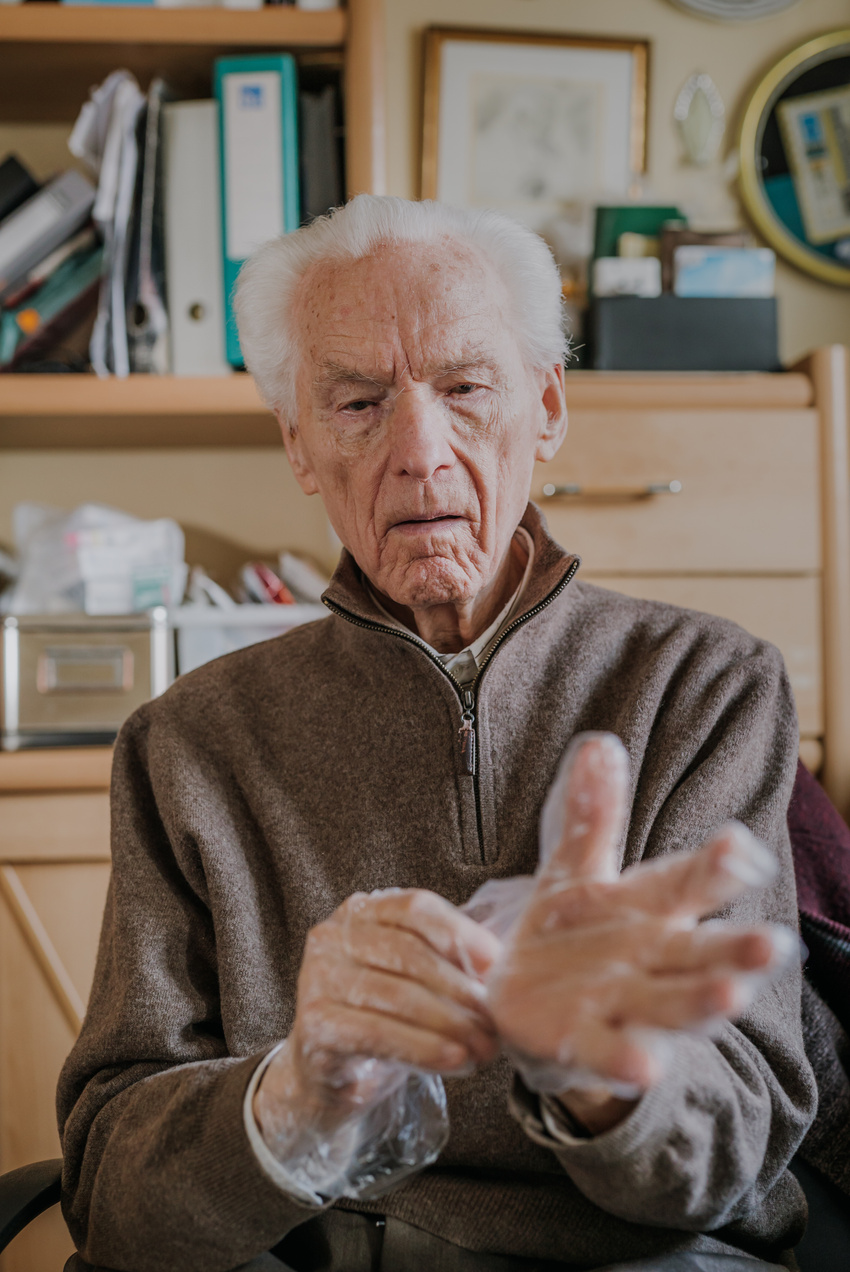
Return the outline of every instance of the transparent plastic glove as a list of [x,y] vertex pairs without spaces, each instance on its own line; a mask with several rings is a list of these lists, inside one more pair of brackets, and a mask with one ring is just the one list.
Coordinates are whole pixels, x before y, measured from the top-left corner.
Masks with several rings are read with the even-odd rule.
[[502,938],[503,950],[488,979],[488,1003],[503,1042],[529,1088],[543,1092],[604,1089],[622,1099],[634,1099],[661,1075],[669,1048],[679,1030],[703,1031],[742,1012],[764,980],[785,966],[798,950],[797,936],[786,929],[770,925],[748,928],[717,921],[699,922],[749,889],[769,883],[777,871],[774,857],[740,823],[728,823],[697,852],[674,854],[619,871],[619,848],[625,828],[628,772],[626,751],[611,734],[584,734],[570,745],[545,803],[540,825],[540,866],[535,876],[484,885],[464,910]]
[[264,1074],[254,1097],[254,1114],[266,1144],[298,1188],[316,1198],[376,1196],[436,1159],[449,1133],[441,1074],[458,1075],[496,1055],[499,1046],[484,1001],[487,994],[481,981],[499,950],[498,940],[441,898],[426,891],[393,889],[349,898],[329,919],[309,932],[299,979],[295,1026]]

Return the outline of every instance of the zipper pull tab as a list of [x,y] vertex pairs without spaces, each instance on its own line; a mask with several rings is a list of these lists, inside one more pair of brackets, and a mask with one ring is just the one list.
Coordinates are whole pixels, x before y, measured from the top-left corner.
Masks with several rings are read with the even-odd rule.
[[462,773],[469,776],[476,776],[477,746],[474,709],[475,705],[474,697],[471,690],[466,689],[463,694],[464,709],[459,734],[461,757]]

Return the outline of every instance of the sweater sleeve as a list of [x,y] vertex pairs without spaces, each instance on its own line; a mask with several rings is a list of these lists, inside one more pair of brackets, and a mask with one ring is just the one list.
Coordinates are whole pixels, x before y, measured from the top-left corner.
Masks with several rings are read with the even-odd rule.
[[126,1272],[214,1272],[238,1266],[275,1245],[293,1227],[315,1213],[281,1189],[262,1166],[251,1145],[244,1120],[244,1098],[253,1074],[265,1054],[235,1057],[228,1053],[219,1005],[215,934],[198,853],[164,825],[147,761],[148,740],[144,707],[124,727],[117,743],[113,769],[112,826],[113,872],[105,910],[93,989],[82,1031],[61,1073],[57,1099],[64,1158],[62,1208],[75,1244],[89,1262]]
[[[578,1189],[603,1209],[631,1222],[693,1232],[734,1228],[758,1210],[773,1191],[775,1205],[783,1192],[797,1188],[785,1170],[814,1116],[817,1088],[803,1046],[800,1005],[801,975],[799,963],[763,989],[738,1021],[723,1024],[713,1036],[678,1033],[666,1072],[619,1125],[596,1137],[578,1138],[555,1125],[517,1080],[511,1109],[532,1139],[551,1148]],[[716,676],[681,675],[663,699],[637,781],[626,859],[658,857],[675,850],[694,850],[725,820],[736,817],[775,852],[780,868],[774,884],[743,896],[718,916],[739,923],[782,923],[797,929],[796,891],[786,819],[797,759],[798,737],[795,710],[781,657],[773,647],[754,641],[746,656],[730,659]]]

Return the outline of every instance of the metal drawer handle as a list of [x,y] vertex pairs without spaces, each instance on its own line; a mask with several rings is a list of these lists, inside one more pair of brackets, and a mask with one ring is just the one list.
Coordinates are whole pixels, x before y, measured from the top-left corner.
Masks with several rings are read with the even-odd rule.
[[623,487],[588,487],[575,484],[557,485],[550,483],[544,484],[542,492],[546,499],[566,498],[590,500],[602,502],[634,501],[647,499],[661,494],[679,494],[682,490],[682,481],[672,480],[667,482],[651,483],[645,486]]
[[134,659],[132,650],[125,646],[66,645],[46,648],[39,654],[36,679],[38,691],[45,695],[69,693],[81,694],[126,693],[134,687]]

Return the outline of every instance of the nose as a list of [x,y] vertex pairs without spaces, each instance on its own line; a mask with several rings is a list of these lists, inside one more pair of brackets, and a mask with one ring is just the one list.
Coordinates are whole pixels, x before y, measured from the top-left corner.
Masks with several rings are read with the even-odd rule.
[[455,462],[455,456],[450,444],[450,427],[436,402],[431,401],[428,386],[414,385],[404,390],[396,397],[390,423],[391,468],[395,475],[408,476],[419,482],[428,482],[441,470],[451,468]]

